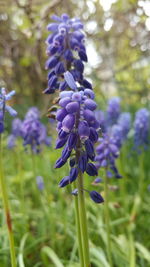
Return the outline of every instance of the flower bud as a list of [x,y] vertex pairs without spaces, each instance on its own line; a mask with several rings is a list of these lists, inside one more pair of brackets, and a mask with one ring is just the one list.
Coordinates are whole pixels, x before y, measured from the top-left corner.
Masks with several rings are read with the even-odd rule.
[[68,113],[74,113],[78,111],[79,109],[79,103],[77,102],[71,102],[67,104],[66,109]]
[[84,102],[86,108],[93,111],[97,108],[97,104],[95,103],[96,102],[90,99],[86,99]]
[[63,131],[68,132],[69,132],[73,129],[75,121],[75,116],[73,114],[69,114],[67,115],[66,115],[62,122],[62,127]]
[[91,199],[96,203],[103,203],[104,201],[103,197],[97,192],[95,191],[91,191],[90,194]]
[[82,141],[83,140],[87,140],[89,137],[90,133],[90,129],[86,121],[81,121],[79,122],[78,131],[79,135]]

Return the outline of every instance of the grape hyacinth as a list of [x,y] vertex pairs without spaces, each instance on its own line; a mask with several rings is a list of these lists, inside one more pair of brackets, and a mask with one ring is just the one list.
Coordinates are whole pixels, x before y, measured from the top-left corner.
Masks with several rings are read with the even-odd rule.
[[63,78],[64,73],[69,69],[75,81],[78,81],[83,87],[87,88],[91,88],[91,84],[83,77],[84,66],[83,62],[87,62],[87,56],[84,41],[85,36],[82,30],[83,26],[79,18],[69,18],[68,14],[64,14],[60,17],[53,15],[51,18],[56,22],[50,23],[47,27],[48,31],[52,32],[48,37],[46,41],[47,45],[47,49],[46,52],[49,57],[44,67],[49,70],[48,77],[48,86],[43,93],[50,94],[54,93],[57,88],[61,91],[65,90],[70,86]]
[[18,118],[15,118],[12,122],[12,132],[10,136],[9,134],[7,141],[7,145],[9,149],[13,149],[15,147],[16,143],[16,140],[19,136],[20,138],[22,134],[21,129],[22,125],[22,121]]
[[[86,80],[83,74],[84,70],[84,62],[87,62],[87,56],[84,41],[83,25],[80,20],[77,18],[70,19],[67,14],[64,14],[60,17],[55,15],[51,17],[57,22],[48,24],[48,30],[53,33],[47,38],[47,54],[50,56],[46,63],[46,69],[49,69],[48,78],[48,88],[43,92],[47,94],[53,94],[57,88],[59,91],[59,108],[56,113],[58,137],[56,143],[56,149],[63,148],[61,156],[56,162],[55,168],[61,168],[68,160],[70,167],[69,175],[65,176],[59,183],[59,187],[64,187],[71,183],[73,188],[72,195],[76,196],[75,199],[75,209],[78,238],[79,254],[81,262],[81,266],[90,266],[88,238],[86,212],[84,200],[84,191],[88,192],[92,200],[96,203],[101,203],[104,201],[102,197],[98,192],[85,190],[83,183],[83,173],[85,172],[90,176],[97,176],[97,170],[93,162],[95,158],[94,144],[98,141],[98,136],[99,124],[95,117],[94,112],[97,106],[94,100],[94,94],[91,83]],[[51,107],[50,113],[53,109]]]
[[[64,14],[60,17],[55,15],[50,17],[57,22],[51,23],[46,28],[53,33],[48,36],[46,43],[47,43],[47,53],[49,57],[46,63],[45,67],[50,70],[48,77],[48,88],[43,92],[47,94],[55,92],[56,88],[60,91],[60,99],[59,104],[61,108],[57,111],[56,118],[58,122],[57,126],[58,134],[58,138],[56,142],[56,150],[65,146],[62,152],[62,156],[58,159],[55,165],[56,169],[62,167],[70,157],[70,174],[62,179],[59,184],[60,188],[75,181],[80,171],[84,174],[85,170],[91,176],[97,175],[97,171],[94,164],[88,160],[94,160],[95,156],[94,149],[94,144],[98,138],[97,130],[99,129],[99,124],[95,118],[94,111],[97,106],[93,99],[94,99],[94,93],[92,90],[92,85],[83,77],[84,66],[83,62],[88,62],[84,41],[83,25],[80,20],[77,18],[70,19],[67,14]],[[77,156],[73,155],[77,151]]]
[[119,148],[115,143],[113,136],[106,134],[104,134],[102,138],[99,138],[99,144],[96,148],[97,155],[95,156],[96,164],[97,169],[101,168],[105,168],[107,171],[107,177],[111,178],[114,175],[115,178],[121,178],[121,176],[118,172],[115,162],[119,155]]
[[119,116],[118,123],[113,125],[108,131],[111,135],[113,139],[114,144],[120,149],[127,138],[127,135],[130,129],[131,125],[131,118],[130,114],[125,112],[126,113],[123,113]]
[[124,112],[122,113],[121,113],[118,119],[117,124],[121,127],[122,131],[122,141],[123,143],[126,139],[128,134],[131,127],[131,114],[128,112]]
[[26,147],[28,144],[31,148],[31,149],[34,153],[38,153],[41,151],[40,148],[42,144],[44,144],[48,146],[50,145],[50,139],[51,138],[47,137],[46,127],[40,122],[40,113],[38,109],[34,107],[30,108],[25,116],[25,118],[23,122],[22,121],[21,131],[21,135],[24,141],[23,145]]
[[[64,146],[61,157],[58,159],[55,165],[55,168],[59,168],[63,166],[67,161],[70,157],[70,174],[62,179],[59,184],[60,187],[63,187],[76,180],[76,179],[80,170],[82,173],[86,172],[89,176],[93,176],[97,175],[97,170],[95,166],[91,161],[94,161],[95,156],[94,147],[94,143],[96,143],[98,139],[99,124],[95,117],[94,111],[97,106],[94,100],[94,92],[90,89],[86,89],[79,91],[73,78],[70,72],[65,72],[65,79],[68,84],[69,82],[72,90],[75,88],[77,89],[73,91],[65,91],[60,93],[60,99],[59,104],[61,108],[57,110],[56,116],[57,122],[58,138],[56,142],[56,149],[60,148]],[[75,150],[77,153],[75,157]]]
[[4,121],[5,111],[8,111],[10,115],[14,117],[15,116],[17,115],[17,112],[10,106],[6,104],[7,102],[7,101],[11,100],[12,96],[16,93],[15,92],[14,90],[10,92],[9,91],[8,95],[5,88],[1,88],[0,91],[0,135],[4,130]]
[[108,125],[111,126],[116,123],[120,114],[120,98],[118,97],[112,97],[108,102],[107,110],[106,113],[106,117]]
[[100,125],[100,126],[102,133],[106,132],[107,130],[107,125],[106,116],[105,112],[104,112],[101,110],[96,110],[95,112],[95,116]]
[[136,149],[140,147],[146,148],[149,142],[150,126],[150,112],[145,108],[141,108],[143,109],[138,110],[135,117],[134,126],[134,141],[135,147]]
[[37,186],[40,191],[43,191],[44,187],[44,181],[42,176],[37,176],[36,178],[36,182]]

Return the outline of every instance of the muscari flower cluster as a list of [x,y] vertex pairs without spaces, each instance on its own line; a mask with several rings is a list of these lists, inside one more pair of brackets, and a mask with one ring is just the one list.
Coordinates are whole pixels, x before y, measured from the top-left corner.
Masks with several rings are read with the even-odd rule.
[[44,187],[44,180],[42,176],[37,176],[36,178],[36,182],[37,186],[40,191],[43,191]]
[[28,111],[23,122],[22,123],[21,131],[21,135],[24,141],[23,145],[25,146],[25,147],[29,145],[31,149],[34,153],[39,153],[41,150],[41,145],[44,144],[48,146],[50,145],[50,139],[47,135],[46,127],[40,122],[40,114],[39,110],[35,107],[31,107]]
[[30,146],[32,151],[35,153],[39,153],[41,150],[41,145],[44,144],[48,146],[50,145],[50,139],[47,135],[47,131],[45,126],[40,122],[40,114],[39,110],[35,107],[31,107],[28,111],[25,116],[25,118],[22,122],[21,120],[17,118],[18,119],[13,120],[12,125],[12,133],[8,138],[7,144],[10,149],[14,147],[15,146],[15,142],[18,137],[20,137],[24,140],[23,144],[25,147]]
[[83,87],[87,88],[91,88],[91,84],[83,77],[84,66],[83,62],[87,62],[87,56],[84,41],[85,36],[82,30],[83,29],[83,25],[80,20],[81,19],[75,18],[71,19],[67,14],[64,14],[60,17],[54,15],[51,17],[55,22],[48,25],[47,29],[52,32],[48,37],[46,41],[47,45],[47,49],[46,52],[49,57],[46,63],[45,68],[49,70],[48,77],[48,86],[43,93],[49,94],[54,93],[57,88],[61,91],[68,89],[68,85],[64,78],[63,74],[68,70],[69,70],[73,77],[75,81],[78,81]]
[[12,122],[12,130],[11,135],[8,136],[7,143],[8,148],[11,149],[14,147],[15,147],[16,143],[16,139],[19,137],[21,137],[21,132],[22,122],[19,118],[15,118]]
[[[77,179],[79,172],[86,173],[90,176],[97,176],[97,171],[96,166],[91,162],[95,160],[94,144],[98,141],[98,136],[99,124],[95,117],[94,110],[96,109],[97,105],[94,100],[94,93],[91,89],[87,88],[78,88],[72,75],[70,72],[66,72],[64,76],[67,83],[72,90],[68,91],[64,91],[60,93],[60,99],[59,104],[61,108],[57,110],[56,116],[57,122],[58,138],[56,142],[56,149],[60,148],[64,146],[62,153],[60,158],[56,161],[55,168],[59,168],[63,166],[69,158],[70,172],[68,176],[66,176],[60,181],[59,186],[63,187],[73,182]],[[88,191],[90,195],[91,199],[97,203],[103,202],[103,199],[100,194],[94,191]],[[75,194],[75,192],[72,193]]]
[[120,98],[118,97],[112,97],[108,102],[107,108],[106,115],[107,124],[111,126],[116,123],[119,117],[120,113]]
[[[110,127],[110,126],[103,122],[105,126],[105,132],[102,137],[103,138],[99,138],[99,142],[100,142],[96,149],[97,154],[95,158],[97,168],[105,168],[107,171],[107,177],[111,177],[113,176],[117,178],[121,178],[121,176],[118,172],[115,162],[119,155],[121,147],[126,139],[131,126],[131,118],[130,113],[125,112],[117,115],[118,119],[116,123]],[[101,179],[97,178],[95,181],[95,183],[101,182]],[[116,110],[116,108],[114,105],[114,113],[112,108],[112,113],[114,114]],[[101,125],[101,121],[100,119],[100,123]]]
[[118,172],[118,170],[116,166],[115,161],[118,157],[119,155],[119,147],[115,144],[113,136],[112,136],[108,134],[104,134],[103,137],[99,138],[99,144],[96,148],[96,150],[97,154],[95,158],[96,162],[96,166],[98,169],[101,168],[105,168],[106,170],[107,177],[111,178],[114,174],[115,178],[121,178],[121,176]]
[[[55,167],[60,168],[70,159],[69,163],[71,168],[69,175],[65,177],[60,181],[59,186],[63,187],[71,183],[76,180],[79,172],[85,173],[85,171],[92,176],[97,175],[97,170],[94,164],[89,160],[93,161],[95,157],[94,148],[94,144],[98,138],[97,132],[99,125],[95,117],[94,112],[96,105],[94,101],[94,94],[92,90],[92,85],[85,79],[83,74],[84,68],[84,62],[88,61],[84,41],[83,25],[79,18],[71,18],[66,14],[64,14],[60,17],[55,15],[51,17],[55,22],[48,25],[47,29],[52,32],[48,37],[46,42],[47,44],[47,49],[46,51],[49,58],[46,63],[45,67],[49,70],[48,77],[48,86],[44,93],[49,94],[54,93],[57,88],[60,92],[60,99],[59,104],[61,108],[57,111],[56,118],[58,122],[57,126],[58,134],[58,138],[56,144],[57,149],[65,146],[60,157],[57,161]],[[90,196],[95,202],[99,203],[103,201],[101,195],[94,191],[89,192]],[[77,189],[72,193],[77,195]]]
[[138,110],[135,116],[134,127],[134,140],[135,148],[138,149],[144,147],[142,148],[146,148],[149,142],[150,126],[150,112],[145,108],[141,108],[143,109]]
[[111,134],[111,135],[113,138],[115,145],[117,145],[117,146],[120,150],[123,144],[127,138],[127,136],[131,127],[131,117],[130,113],[126,112],[122,112],[124,113],[121,113],[116,124],[113,125],[110,130]]
[[11,100],[12,96],[16,93],[15,92],[14,90],[10,92],[9,91],[8,95],[5,88],[0,88],[0,134],[3,133],[4,129],[4,122],[5,112],[8,111],[10,115],[14,117],[15,115],[16,117],[17,113],[11,106],[7,105],[7,101]]

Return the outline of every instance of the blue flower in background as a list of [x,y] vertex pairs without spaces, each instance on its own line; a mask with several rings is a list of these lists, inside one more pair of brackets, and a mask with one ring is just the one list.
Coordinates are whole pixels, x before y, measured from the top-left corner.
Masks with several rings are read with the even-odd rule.
[[126,139],[128,134],[131,127],[131,114],[128,112],[125,112],[121,113],[118,119],[117,124],[121,127],[122,131],[122,142]]
[[7,141],[7,146],[9,149],[13,149],[16,145],[16,137],[12,134],[8,136]]
[[21,132],[21,137],[23,138],[24,142],[24,146],[25,146],[29,145],[34,153],[39,153],[41,149],[41,145],[44,144],[48,146],[50,145],[50,139],[47,135],[46,128],[40,121],[40,113],[38,109],[34,107],[33,107],[29,109],[25,116],[25,118],[23,122],[22,121]]
[[36,178],[36,182],[37,186],[40,191],[43,191],[44,187],[44,181],[42,176],[37,176]]
[[106,115],[104,111],[100,110],[96,110],[95,112],[95,116],[100,125],[100,126],[102,133],[106,132],[107,128],[107,126]]
[[21,132],[22,122],[19,118],[15,118],[12,122],[12,130],[11,135],[8,136],[7,141],[7,145],[9,149],[13,149],[16,145],[16,142],[17,138],[22,136],[22,130]]
[[22,122],[19,118],[15,118],[12,122],[12,134],[16,137],[21,136],[21,132]]
[[112,135],[104,134],[102,138],[99,138],[99,144],[96,148],[97,155],[95,156],[96,164],[97,169],[101,168],[105,168],[107,171],[107,175],[108,177],[112,177],[112,173],[116,178],[121,178],[120,174],[118,172],[115,162],[119,155],[119,148],[116,144]]
[[1,88],[0,91],[0,132],[1,134],[4,130],[4,121],[5,111],[8,111],[10,115],[14,117],[15,115],[16,117],[17,113],[11,106],[7,105],[7,101],[11,100],[12,96],[16,93],[15,92],[14,90],[8,93],[7,95],[6,90],[5,88]]
[[149,142],[150,126],[150,113],[146,108],[142,108],[136,112],[134,124],[134,143],[136,148],[142,147],[146,148]]
[[112,97],[108,102],[107,108],[106,115],[107,124],[110,126],[111,126],[116,123],[119,117],[120,113],[120,101],[121,101],[119,97]]
[[37,107],[33,107],[29,108],[29,109],[26,114],[25,117],[25,119],[31,119],[35,120],[38,119],[36,120],[40,119],[40,113]]

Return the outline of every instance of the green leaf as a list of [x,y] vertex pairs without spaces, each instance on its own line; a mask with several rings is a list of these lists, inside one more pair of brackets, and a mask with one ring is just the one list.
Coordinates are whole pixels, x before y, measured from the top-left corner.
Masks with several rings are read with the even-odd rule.
[[95,262],[95,259],[98,260],[99,264],[101,263],[102,264],[101,266],[105,267],[109,267],[109,263],[107,261],[104,253],[102,249],[100,248],[91,248],[90,252],[91,250],[91,256],[93,257],[92,261]]
[[137,242],[135,244],[136,249],[140,252],[140,256],[142,257],[149,262],[150,262],[150,252],[146,249],[148,248],[146,248],[141,244]]
[[64,266],[61,262],[61,261],[58,257],[56,253],[49,247],[46,246],[42,249],[41,254],[44,262],[46,262],[46,257],[44,256],[46,256],[52,261],[55,266],[60,267],[64,267]]

